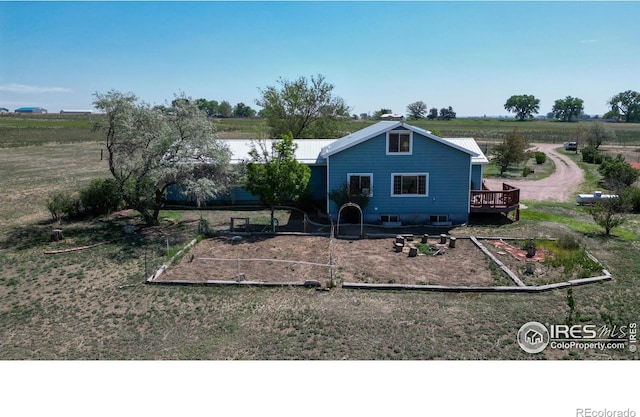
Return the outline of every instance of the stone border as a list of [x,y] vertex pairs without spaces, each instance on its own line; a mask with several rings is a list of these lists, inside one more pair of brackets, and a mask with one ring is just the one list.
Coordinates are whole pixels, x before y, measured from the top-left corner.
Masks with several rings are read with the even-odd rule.
[[[463,237],[455,237],[469,239],[514,281],[515,286],[497,286],[493,287],[465,286],[423,285],[399,284],[383,284],[344,282],[339,286],[345,289],[368,290],[402,290],[463,293],[467,292],[484,293],[536,293],[613,280],[609,271],[603,268],[601,276],[576,279],[555,283],[536,286],[527,286],[510,270],[481,244],[475,236]],[[238,287],[245,286],[268,287],[299,287],[320,289],[321,285],[317,280],[306,280],[302,282],[272,282],[250,281],[210,280],[198,282],[183,280],[160,281],[156,280],[176,259],[180,257],[196,244],[198,240],[194,239],[165,263],[146,280],[146,284],[173,286],[234,286]],[[591,253],[587,252],[588,257],[598,264],[603,266]],[[398,235],[382,235],[372,236],[372,239]],[[482,237],[481,240],[498,239],[493,237]],[[296,233],[296,235],[308,235],[303,233]],[[520,238],[507,238],[511,239],[522,239]]]

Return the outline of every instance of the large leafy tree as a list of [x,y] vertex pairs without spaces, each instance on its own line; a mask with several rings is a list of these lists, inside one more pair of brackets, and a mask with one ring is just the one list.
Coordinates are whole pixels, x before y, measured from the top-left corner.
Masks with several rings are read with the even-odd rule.
[[223,101],[219,104],[218,109],[218,115],[223,118],[228,118],[232,116],[233,114],[233,109],[231,105],[228,101]]
[[264,109],[262,113],[266,118],[266,123],[270,128],[272,137],[280,137],[291,132],[295,138],[328,138],[340,136],[339,127],[339,119],[349,115],[349,109],[344,100],[333,93],[334,86],[326,81],[324,75],[315,75],[308,79],[302,76],[295,80],[291,80],[280,78],[278,82],[279,86],[268,86],[260,91],[260,98],[256,100],[256,104]]
[[246,118],[255,116],[256,113],[254,109],[253,110],[250,106],[243,104],[245,103],[239,102],[241,103],[237,103],[233,110],[233,115],[236,117]]
[[604,116],[607,118],[613,118],[627,122],[640,122],[640,93],[636,91],[628,90],[612,97],[607,104],[611,106],[611,111]]
[[512,95],[506,102],[504,106],[505,109],[510,112],[516,113],[516,119],[522,121],[533,118],[533,114],[537,114],[539,111],[540,105],[539,107],[540,100],[531,95]]
[[422,101],[417,101],[408,105],[407,108],[408,115],[410,120],[416,120],[423,119],[427,112],[427,105]]
[[203,98],[195,99],[195,103],[198,107],[198,108],[206,113],[208,117],[213,117],[218,114],[218,110],[219,104],[216,100],[208,100]]
[[563,99],[555,100],[554,104],[552,108],[552,112],[555,118],[562,121],[571,122],[573,118],[577,118],[583,112],[584,108],[583,104],[583,100],[576,97],[568,96]]
[[214,125],[193,101],[182,95],[175,99],[167,113],[156,109],[141,101],[133,94],[112,90],[105,94],[95,93],[94,106],[106,113],[106,118],[96,127],[105,133],[109,168],[128,206],[141,213],[148,225],[157,223],[160,210],[165,201],[165,191],[172,185],[184,186],[185,192],[194,193],[200,199],[214,196],[224,191],[233,173],[229,165],[230,151],[222,142],[218,141]]
[[492,162],[499,166],[501,175],[507,170],[510,165],[519,163],[527,160],[529,156],[527,149],[527,144],[521,133],[517,129],[513,129],[505,138],[501,144],[494,146],[492,150],[493,158]]
[[284,204],[288,200],[297,200],[307,188],[311,173],[310,168],[306,165],[299,163],[295,157],[297,146],[293,141],[293,134],[282,135],[282,140],[273,142],[270,147],[265,141],[255,141],[250,152],[251,160],[246,167],[246,174],[244,184],[245,189],[260,198],[261,202],[271,210],[271,223],[274,228],[274,220],[275,206]]
[[434,120],[438,118],[438,109],[434,107],[430,109],[428,115],[427,114],[427,119],[432,120]]
[[455,119],[456,117],[456,113],[450,105],[448,108],[441,108],[440,110],[439,117],[437,117],[441,120],[448,120]]

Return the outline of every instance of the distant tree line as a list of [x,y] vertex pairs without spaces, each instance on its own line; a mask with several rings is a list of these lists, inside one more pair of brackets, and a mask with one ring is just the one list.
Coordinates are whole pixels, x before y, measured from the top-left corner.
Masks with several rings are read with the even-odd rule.
[[[215,100],[208,100],[204,98],[199,98],[191,101],[200,110],[204,112],[208,117],[223,118],[230,118],[234,117],[239,118],[246,118],[255,117],[257,114],[256,110],[241,102],[233,106],[226,100],[219,102]],[[173,100],[170,107],[162,105],[155,106],[154,109],[164,112],[170,112],[172,108],[176,106],[176,100],[188,100],[183,98]]]
[[[611,119],[622,122],[640,122],[640,93],[636,91],[629,90],[617,94],[607,101],[607,105],[612,109],[601,117],[607,119]],[[553,118],[560,121],[569,122],[584,117],[584,101],[578,97],[567,96],[563,99],[559,99],[555,100],[551,112],[547,113],[547,118]],[[540,100],[534,96],[526,95],[514,95],[508,98],[504,105],[505,110],[514,113],[517,120],[523,121],[534,119],[534,114],[538,114],[540,107]]]

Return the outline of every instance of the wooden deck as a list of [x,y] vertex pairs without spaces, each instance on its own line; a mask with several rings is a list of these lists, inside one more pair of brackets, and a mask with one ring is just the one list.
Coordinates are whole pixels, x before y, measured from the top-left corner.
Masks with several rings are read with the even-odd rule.
[[520,192],[519,188],[507,184],[503,184],[503,191],[496,191],[488,190],[483,181],[482,190],[471,190],[470,209],[470,213],[490,213],[494,212],[507,213],[519,208],[519,202]]

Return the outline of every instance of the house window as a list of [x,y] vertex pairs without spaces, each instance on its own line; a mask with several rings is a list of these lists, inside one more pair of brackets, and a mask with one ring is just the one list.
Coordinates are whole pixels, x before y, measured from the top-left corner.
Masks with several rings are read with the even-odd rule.
[[399,216],[397,215],[381,215],[380,217],[380,221],[383,223],[399,223]]
[[365,195],[371,197],[373,193],[372,192],[372,174],[368,173],[366,174],[348,174],[349,192],[353,194]]
[[428,196],[428,173],[413,173],[411,174],[392,174],[392,196]]
[[392,131],[387,133],[387,154],[411,154],[412,150],[412,137],[411,132],[407,131]]
[[430,223],[445,223],[449,222],[449,219],[448,215],[430,215],[429,218]]

